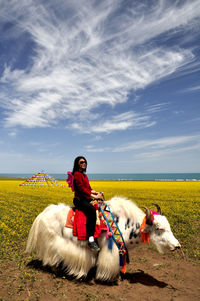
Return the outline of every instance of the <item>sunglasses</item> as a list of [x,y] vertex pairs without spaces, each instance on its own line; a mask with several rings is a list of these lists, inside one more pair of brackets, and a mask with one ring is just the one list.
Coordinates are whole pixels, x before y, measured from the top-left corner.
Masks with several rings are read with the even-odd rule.
[[83,164],[85,164],[83,163],[87,164],[86,161],[81,161],[78,163]]

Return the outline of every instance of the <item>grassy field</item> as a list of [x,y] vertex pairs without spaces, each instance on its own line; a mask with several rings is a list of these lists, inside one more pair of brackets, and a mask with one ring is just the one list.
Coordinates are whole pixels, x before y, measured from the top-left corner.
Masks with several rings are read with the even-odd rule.
[[[122,181],[91,181],[92,188],[98,191],[103,191],[107,200],[116,195],[124,196],[134,201],[140,206],[145,206],[153,209],[152,201],[160,205],[162,212],[169,220],[173,232],[182,245],[183,252],[190,260],[197,261],[200,256],[199,244],[200,204],[200,182],[180,182]],[[52,203],[55,204],[63,202],[68,204],[72,204],[73,194],[69,188],[48,188],[20,187],[21,180],[16,180],[0,179],[0,260],[8,259],[22,262],[23,258],[27,236],[33,221],[38,214],[48,205]]]

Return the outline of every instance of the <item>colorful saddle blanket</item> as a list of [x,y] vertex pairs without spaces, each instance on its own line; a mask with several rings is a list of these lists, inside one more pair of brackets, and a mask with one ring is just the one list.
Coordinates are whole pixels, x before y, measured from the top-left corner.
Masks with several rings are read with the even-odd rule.
[[[86,215],[81,211],[77,209],[73,208],[72,207],[69,211],[67,218],[67,220],[65,226],[73,229],[73,236],[77,236],[78,240],[87,240],[86,224],[87,220]],[[95,229],[94,238],[96,238],[100,237],[102,231],[107,231],[107,227],[105,224],[103,219],[101,218],[97,218],[97,223]]]

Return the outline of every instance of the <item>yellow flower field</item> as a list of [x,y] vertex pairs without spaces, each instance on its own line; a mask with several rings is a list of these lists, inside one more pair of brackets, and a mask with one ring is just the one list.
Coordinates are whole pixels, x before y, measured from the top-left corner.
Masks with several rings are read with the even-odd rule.
[[[174,233],[182,245],[183,252],[192,259],[198,259],[200,254],[199,249],[200,199],[200,182],[165,182],[143,181],[90,181],[92,188],[98,191],[103,191],[107,200],[116,195],[124,196],[134,201],[140,206],[145,206],[151,208],[156,208],[151,204],[154,202],[159,204],[163,215],[167,217]],[[52,203],[55,204],[63,202],[68,204],[72,204],[73,194],[66,184],[65,188],[29,187],[20,187],[19,184],[23,181],[15,180],[0,180],[0,258],[7,258],[12,260],[23,256],[28,233],[34,219],[46,206]],[[64,180],[62,183],[65,184]]]

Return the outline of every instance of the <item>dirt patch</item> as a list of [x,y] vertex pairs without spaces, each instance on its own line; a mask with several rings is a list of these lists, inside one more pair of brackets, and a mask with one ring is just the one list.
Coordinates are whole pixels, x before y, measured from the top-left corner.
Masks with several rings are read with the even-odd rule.
[[7,301],[13,301],[24,300],[29,301],[39,300],[43,301],[60,300],[81,301],[85,300],[90,301],[110,300],[123,301],[135,300],[140,301],[160,301],[158,300],[177,301],[200,300],[200,266],[196,263],[190,261],[176,254],[161,255],[155,251],[143,246],[140,246],[129,252],[131,263],[127,266],[127,272],[123,278],[112,284],[94,282],[92,271],[87,281],[78,281],[68,278],[63,273],[53,272],[48,268],[44,268],[38,260],[30,260],[30,258],[24,258],[25,264],[21,265],[14,262],[1,262],[0,275],[0,300]]

